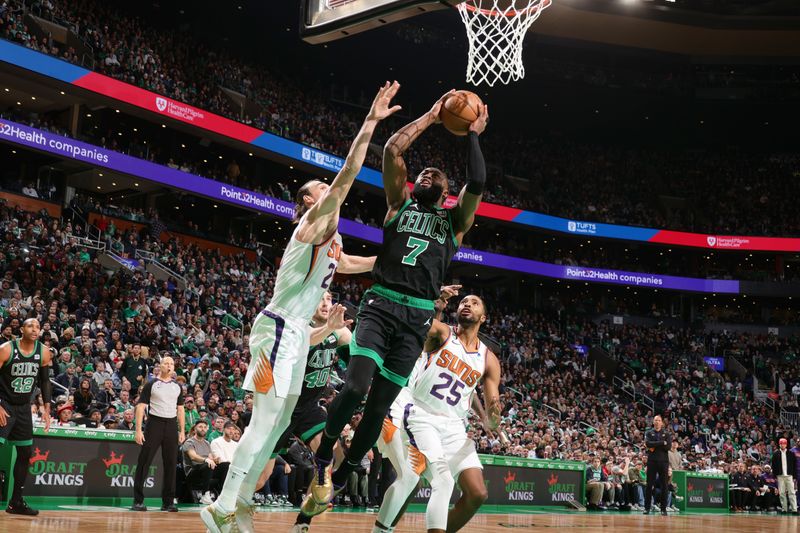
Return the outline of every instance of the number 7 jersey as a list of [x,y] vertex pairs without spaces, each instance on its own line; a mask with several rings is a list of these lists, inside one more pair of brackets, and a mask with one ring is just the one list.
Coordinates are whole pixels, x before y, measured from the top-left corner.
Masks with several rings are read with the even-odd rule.
[[455,328],[451,327],[449,335],[445,342],[438,350],[428,353],[423,353],[412,374],[409,384],[412,393],[413,403],[433,415],[465,420],[470,409],[471,397],[485,370],[485,366],[487,347],[479,339],[477,351],[468,351],[457,337]]
[[445,274],[458,247],[452,223],[451,209],[424,206],[410,198],[392,219],[387,222],[383,229],[383,241],[372,272],[373,277],[378,284],[403,294],[422,299],[433,300],[437,298],[444,283]]

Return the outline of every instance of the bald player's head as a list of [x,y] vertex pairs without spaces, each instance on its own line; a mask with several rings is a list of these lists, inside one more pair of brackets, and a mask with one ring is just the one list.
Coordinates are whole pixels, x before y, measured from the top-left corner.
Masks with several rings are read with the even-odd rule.
[[22,323],[21,330],[23,340],[30,342],[35,341],[39,338],[40,334],[40,325],[39,321],[35,318],[29,318]]

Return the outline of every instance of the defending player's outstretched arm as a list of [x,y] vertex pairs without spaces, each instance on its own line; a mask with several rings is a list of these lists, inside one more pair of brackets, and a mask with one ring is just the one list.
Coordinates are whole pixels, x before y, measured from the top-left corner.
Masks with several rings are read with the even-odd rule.
[[389,138],[384,147],[382,172],[384,188],[389,209],[385,220],[389,221],[410,197],[410,192],[406,184],[407,180],[407,167],[403,155],[422,132],[432,125],[440,122],[439,116],[443,103],[455,90],[451,90],[440,98],[427,113],[402,128]]
[[452,297],[458,295],[458,290],[463,286],[459,285],[450,285],[441,287],[441,294],[435,302],[435,307],[436,313],[427,336],[424,346],[424,351],[429,352],[435,351],[443,345],[450,333],[450,327],[441,321],[443,310],[446,308],[448,300]]
[[458,244],[462,242],[464,236],[474,223],[475,214],[480,204],[486,180],[486,168],[484,158],[480,147],[479,136],[485,129],[489,117],[488,112],[488,106],[482,105],[477,119],[470,126],[468,137],[468,146],[467,182],[460,192],[456,207],[452,210],[454,230]]
[[337,272],[344,274],[355,274],[369,272],[373,271],[372,270],[377,256],[361,257],[363,256],[353,256],[342,253],[340,259]]
[[361,170],[369,144],[378,122],[400,110],[400,106],[389,107],[391,100],[400,88],[400,84],[395,81],[391,83],[387,82],[378,92],[367,116],[351,147],[344,164],[332,183],[320,200],[309,210],[305,218],[306,227],[301,227],[298,236],[303,242],[315,242],[314,237],[322,237],[327,235],[332,218],[338,224],[339,210],[345,199],[357,175]]
[[345,314],[346,308],[340,304],[336,304],[330,309],[326,323],[320,326],[312,327],[310,331],[310,337],[309,346],[314,346],[320,343],[332,333],[336,332],[340,339],[346,336],[349,343],[350,335],[350,331],[346,328],[354,321],[345,318]]

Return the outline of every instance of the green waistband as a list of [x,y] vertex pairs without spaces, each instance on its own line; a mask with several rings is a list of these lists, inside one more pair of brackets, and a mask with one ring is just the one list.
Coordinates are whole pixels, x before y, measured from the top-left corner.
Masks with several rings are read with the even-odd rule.
[[404,294],[390,289],[378,284],[375,284],[369,289],[378,295],[396,303],[421,309],[433,311],[434,309],[434,301],[410,296]]

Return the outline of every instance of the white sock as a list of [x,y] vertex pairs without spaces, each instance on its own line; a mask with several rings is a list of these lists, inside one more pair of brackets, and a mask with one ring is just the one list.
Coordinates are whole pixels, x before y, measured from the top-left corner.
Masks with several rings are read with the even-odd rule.
[[224,484],[223,488],[216,501],[218,508],[225,514],[231,513],[235,509],[236,499],[240,491],[240,487],[245,479],[247,473],[232,465],[228,472],[227,478]]

